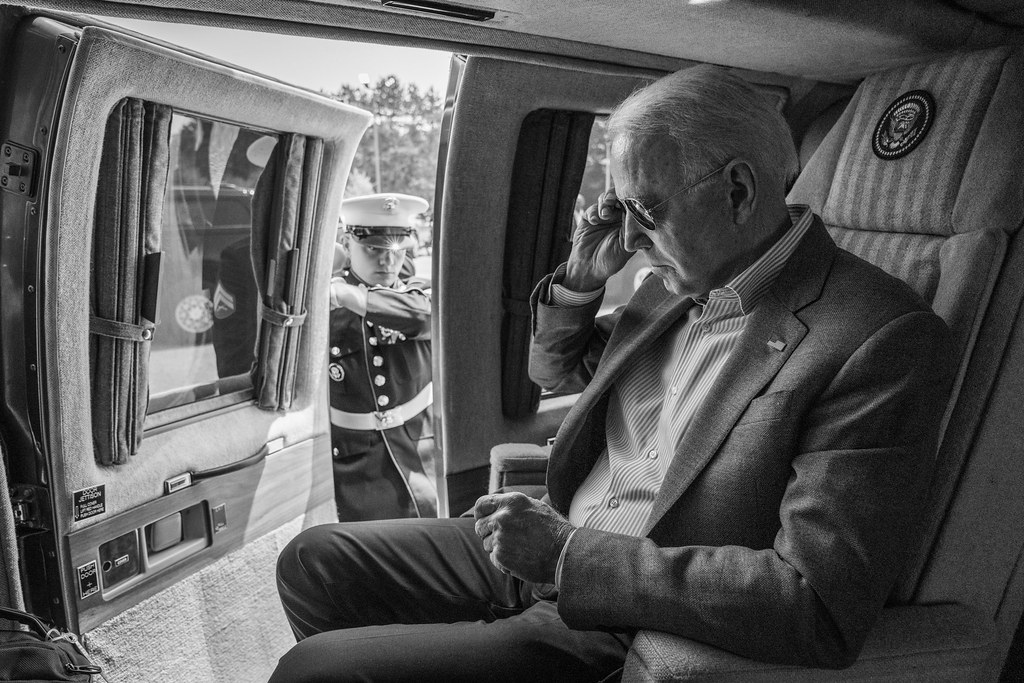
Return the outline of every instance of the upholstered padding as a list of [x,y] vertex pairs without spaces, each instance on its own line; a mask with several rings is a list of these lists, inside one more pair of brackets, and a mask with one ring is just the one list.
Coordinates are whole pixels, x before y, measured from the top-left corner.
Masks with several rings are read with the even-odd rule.
[[[1008,54],[1003,48],[966,55],[959,55],[937,62],[874,75],[863,81],[853,108],[853,116],[827,200],[822,210],[822,218],[828,224],[858,229],[948,235],[955,231],[953,212],[961,191],[961,182],[991,96]],[[889,105],[901,95],[911,90],[924,90],[932,94],[936,102],[933,125],[917,148],[902,158],[882,159],[873,153],[872,144],[875,128]],[[965,230],[976,230],[979,226],[960,226]]]
[[[866,79],[844,113],[808,163],[790,195],[791,201],[805,203],[821,213],[838,244],[908,282],[951,326],[962,360],[944,425],[943,440],[936,466],[932,516],[925,538],[933,539],[967,458],[970,436],[983,415],[989,380],[967,374],[993,291],[1000,278],[1010,239],[1024,220],[1024,119],[1020,104],[1024,99],[1024,65],[1021,54],[1001,48],[950,57],[937,62],[884,72]],[[927,90],[935,99],[935,118],[931,130],[918,147],[901,159],[881,160],[870,149],[874,128],[884,111],[900,94],[919,89]],[[931,547],[922,548],[896,587],[895,598],[903,602],[912,596]],[[998,353],[1006,337],[992,341],[984,353]],[[992,355],[986,362],[991,365],[999,359]]]
[[927,301],[932,301],[938,286],[940,277],[939,254],[945,241],[945,238],[928,235],[906,234],[880,235],[874,232],[833,227],[829,230],[838,246],[858,255],[911,285],[920,296]]
[[546,479],[547,463],[550,453],[551,447],[532,444],[507,443],[495,445],[490,451],[490,475],[488,492],[519,490],[538,499],[546,493]]
[[957,346],[964,354],[970,346],[980,323],[979,305],[987,301],[1005,254],[1007,239],[1005,233],[988,230],[983,230],[946,237],[918,234],[890,233],[830,227],[830,232],[839,246],[878,266],[890,274],[907,282],[950,326]]
[[643,631],[638,634],[628,655],[623,673],[623,681],[658,681],[775,682],[860,681],[915,682],[920,681],[957,683],[969,680],[978,680],[978,671],[983,670],[991,657],[996,641],[994,624],[979,611],[960,605],[938,605],[888,608],[884,610],[877,626],[869,635],[861,655],[852,667],[838,672],[763,663],[744,658],[706,644],[658,632]]

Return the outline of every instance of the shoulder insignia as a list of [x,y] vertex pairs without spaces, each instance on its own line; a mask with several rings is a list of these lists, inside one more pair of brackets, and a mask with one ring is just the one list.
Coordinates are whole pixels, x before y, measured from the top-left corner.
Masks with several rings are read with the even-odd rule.
[[876,125],[872,140],[872,148],[875,155],[884,160],[898,159],[908,154],[922,142],[933,123],[936,109],[934,100],[931,94],[924,90],[915,90],[905,93],[892,102],[883,114]]
[[218,281],[214,294],[213,301],[214,317],[218,319],[223,319],[231,316],[235,311],[235,297]]

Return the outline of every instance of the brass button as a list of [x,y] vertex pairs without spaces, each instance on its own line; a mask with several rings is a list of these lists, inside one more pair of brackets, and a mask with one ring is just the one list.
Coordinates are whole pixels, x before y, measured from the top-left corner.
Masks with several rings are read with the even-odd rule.
[[378,397],[377,401],[378,405],[382,407],[388,405],[390,401],[389,396],[383,395]]
[[609,501],[608,506],[613,509],[618,507],[619,506],[619,502],[616,497],[612,497]]
[[340,348],[336,346],[332,346],[330,350],[331,355],[335,357],[340,356],[341,352]]
[[368,343],[372,346],[376,346],[378,342],[378,341],[376,337],[372,336],[368,338]]
[[374,384],[379,387],[384,385],[387,379],[382,375],[376,375],[374,378]]
[[383,357],[379,356],[374,356],[372,360],[373,365],[376,367],[380,367],[382,366],[384,361]]

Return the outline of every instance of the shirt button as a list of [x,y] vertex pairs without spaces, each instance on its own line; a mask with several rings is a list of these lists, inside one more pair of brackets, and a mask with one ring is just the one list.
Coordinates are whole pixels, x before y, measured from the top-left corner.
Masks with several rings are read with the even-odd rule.
[[656,459],[658,457],[658,453],[656,449],[651,449],[647,454],[648,458],[652,459]]
[[382,407],[388,405],[390,401],[389,396],[383,395],[378,397],[377,401],[378,405]]
[[712,327],[708,324],[704,324],[701,329],[705,334],[710,333]]
[[674,386],[670,389],[671,396],[672,395],[677,395],[678,393],[678,388]]
[[382,386],[386,383],[386,378],[382,375],[376,375],[374,378],[374,382],[376,386]]
[[611,497],[608,503],[609,508],[616,508],[619,506],[619,502],[616,497]]
[[339,449],[335,447],[335,448],[332,449],[332,452],[333,456],[337,457],[339,454]]
[[372,336],[368,338],[368,343],[372,346],[376,346],[378,342],[378,341],[376,337]]
[[383,357],[379,356],[374,356],[372,360],[373,365],[376,367],[380,367],[382,366],[384,361]]
[[341,352],[340,348],[336,346],[332,346],[330,350],[331,354],[331,355],[335,357],[340,356]]

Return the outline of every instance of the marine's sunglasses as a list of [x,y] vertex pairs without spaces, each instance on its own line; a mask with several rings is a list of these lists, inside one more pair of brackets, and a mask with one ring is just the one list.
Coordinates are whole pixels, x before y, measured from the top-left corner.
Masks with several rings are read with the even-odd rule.
[[637,198],[619,198],[619,201],[627,212],[644,228],[650,231],[655,230],[656,226],[653,216],[653,212],[675,197],[709,179],[728,166],[730,162],[725,163],[697,180],[674,193],[670,196],[649,209]]

